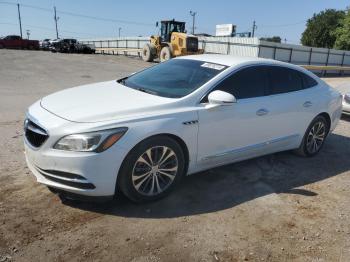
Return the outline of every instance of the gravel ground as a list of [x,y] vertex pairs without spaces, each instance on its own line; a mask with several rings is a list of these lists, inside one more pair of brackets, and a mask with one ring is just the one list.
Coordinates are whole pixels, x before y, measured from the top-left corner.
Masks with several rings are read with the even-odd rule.
[[[187,177],[172,195],[160,201],[144,205],[136,205],[121,197],[111,203],[99,204],[62,201],[44,186],[37,183],[27,168],[24,160],[22,140],[22,125],[26,108],[44,95],[75,85],[108,80],[123,76],[150,65],[135,58],[113,56],[52,54],[47,52],[0,50],[0,145],[4,148],[0,152],[0,261],[199,261],[350,261],[350,160],[350,117],[343,118],[334,132],[328,139],[322,151],[318,156],[308,159],[298,157],[289,152],[280,153],[221,167]],[[327,78],[328,82],[334,86],[350,84],[350,78]]]

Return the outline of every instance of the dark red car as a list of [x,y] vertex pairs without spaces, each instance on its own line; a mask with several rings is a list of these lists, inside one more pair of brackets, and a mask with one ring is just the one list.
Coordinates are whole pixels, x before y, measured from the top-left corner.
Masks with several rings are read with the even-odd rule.
[[23,49],[39,50],[39,41],[35,40],[31,40],[23,39],[19,36],[15,35],[10,35],[0,39],[0,49],[3,48]]

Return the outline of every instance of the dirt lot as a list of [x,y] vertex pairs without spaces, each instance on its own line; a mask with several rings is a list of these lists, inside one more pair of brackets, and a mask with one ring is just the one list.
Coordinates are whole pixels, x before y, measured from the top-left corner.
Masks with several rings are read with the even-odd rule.
[[[335,131],[328,139],[323,150],[317,157],[309,159],[300,158],[288,152],[271,155],[215,169],[185,178],[180,187],[169,197],[158,202],[145,205],[136,205],[121,197],[112,203],[102,204],[63,202],[44,186],[37,183],[25,165],[22,142],[22,124],[26,108],[40,97],[61,89],[81,84],[114,79],[150,65],[134,58],[106,56],[53,54],[40,52],[0,50],[0,145],[4,148],[0,152],[0,261],[242,261],[349,261],[350,253],[350,118],[343,118]],[[350,83],[350,79],[333,79],[327,79],[333,86]]]

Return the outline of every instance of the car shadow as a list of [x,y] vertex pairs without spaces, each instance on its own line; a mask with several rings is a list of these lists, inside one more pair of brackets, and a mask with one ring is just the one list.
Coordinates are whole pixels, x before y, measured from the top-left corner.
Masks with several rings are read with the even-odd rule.
[[237,163],[228,165],[185,177],[182,182],[168,197],[155,202],[144,204],[134,204],[121,195],[109,203],[93,203],[69,201],[64,203],[75,208],[111,215],[125,217],[150,218],[170,218],[214,212],[234,207],[248,201],[271,194],[296,194],[306,197],[315,197],[318,193],[299,188],[303,186],[329,178],[350,170],[350,162],[348,158],[350,151],[350,138],[336,134],[330,134],[322,150],[317,156],[310,158],[304,158],[297,156],[290,152],[283,152]]

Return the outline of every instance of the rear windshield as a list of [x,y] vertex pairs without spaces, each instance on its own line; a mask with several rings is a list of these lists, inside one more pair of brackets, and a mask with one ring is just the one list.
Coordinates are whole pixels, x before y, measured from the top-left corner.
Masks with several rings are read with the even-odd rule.
[[124,79],[117,81],[128,87],[133,88],[148,93],[160,96],[172,98],[179,98],[189,94],[207,82],[227,68],[227,66],[201,61],[185,59],[174,59],[161,63]]

